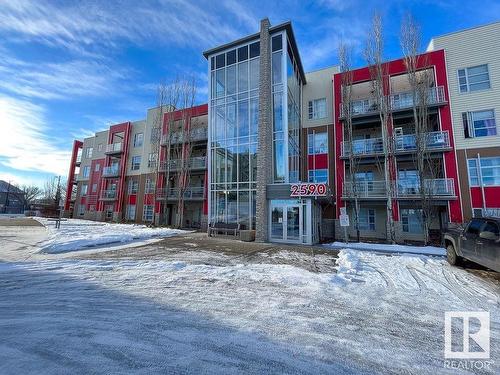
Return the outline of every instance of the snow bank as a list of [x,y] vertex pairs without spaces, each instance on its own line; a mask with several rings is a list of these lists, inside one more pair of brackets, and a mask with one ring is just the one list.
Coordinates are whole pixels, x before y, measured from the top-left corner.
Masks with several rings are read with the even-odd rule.
[[153,238],[162,238],[174,236],[183,233],[187,233],[186,231],[164,228],[150,228],[144,225],[128,224],[116,224],[96,222],[76,219],[70,219],[61,222],[61,228],[55,229],[55,223],[43,218],[35,218],[47,228],[48,232],[48,239],[41,244],[40,252],[55,254],[80,250],[92,247],[113,244],[126,243]]
[[341,249],[345,248],[358,250],[377,251],[389,253],[401,253],[418,254],[429,255],[444,256],[446,253],[445,249],[443,248],[431,246],[420,246],[402,245],[394,244],[396,245],[384,244],[366,243],[362,242],[356,243],[334,242],[332,243],[324,244],[323,246],[328,248]]

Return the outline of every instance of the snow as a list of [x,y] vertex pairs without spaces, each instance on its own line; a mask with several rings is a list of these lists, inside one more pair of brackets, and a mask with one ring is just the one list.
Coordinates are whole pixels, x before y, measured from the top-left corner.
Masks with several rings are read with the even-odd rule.
[[442,256],[446,255],[446,252],[444,248],[431,246],[417,246],[405,245],[393,244],[395,245],[387,244],[368,243],[362,242],[355,242],[351,243],[339,242],[335,242],[322,245],[327,248],[340,249],[346,248],[359,250],[376,251],[388,253],[398,253],[421,254],[429,255]]
[[329,254],[316,254],[312,260],[309,254],[285,251],[241,257],[188,247],[167,252],[161,261],[127,259],[109,260],[46,260],[35,262],[0,263],[0,374],[91,373],[195,373],[218,374],[249,373],[294,373],[377,374],[410,372],[421,374],[456,374],[462,371],[444,368],[443,347],[444,312],[452,310],[465,311],[489,310],[491,318],[491,358],[495,363],[485,374],[497,374],[500,355],[500,283],[449,265],[442,259],[425,256],[387,254],[341,250],[336,265]]
[[55,228],[55,222],[44,218],[35,218],[47,228],[48,234],[47,240],[40,245],[40,252],[52,254],[68,252],[86,249],[93,247],[114,244],[125,244],[153,238],[158,239],[177,235],[188,232],[184,231],[166,228],[152,228],[144,225],[130,224],[120,224],[96,222],[86,220],[74,219],[69,219],[66,221],[61,221],[61,225],[59,229]]

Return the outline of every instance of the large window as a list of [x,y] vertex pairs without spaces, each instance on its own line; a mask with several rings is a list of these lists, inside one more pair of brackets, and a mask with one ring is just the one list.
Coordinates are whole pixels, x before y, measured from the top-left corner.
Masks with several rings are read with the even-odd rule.
[[480,164],[477,158],[472,159],[468,159],[468,164],[469,182],[470,186],[480,186],[480,180],[482,177],[482,186],[500,186],[500,157],[489,157],[487,158],[480,158]]
[[90,175],[90,166],[84,166],[83,169],[82,174],[84,178],[88,178]]
[[481,65],[458,70],[458,78],[459,82],[460,92],[463,93],[481,90],[488,89],[490,88],[490,82],[488,68],[488,64]]
[[326,132],[322,132],[320,133],[314,133],[308,134],[308,153],[309,155],[320,154],[328,153],[328,136]]
[[376,228],[375,223],[375,209],[361,208],[360,209],[358,215],[358,219],[359,229],[363,231],[375,231]]
[[210,163],[211,167],[210,176],[210,222],[238,222],[242,228],[249,229],[252,224],[255,213],[256,179],[257,141],[259,109],[258,104],[258,92],[260,57],[260,42],[253,42],[247,45],[230,50],[210,58],[211,71],[210,86]]
[[404,233],[419,234],[423,234],[423,218],[421,209],[400,209],[402,225],[402,230]]
[[88,186],[87,184],[83,184],[81,188],[81,195],[83,196],[87,195],[88,191]]
[[138,181],[136,180],[129,180],[128,187],[128,194],[137,194],[138,190]]
[[154,212],[153,209],[154,206],[152,205],[144,205],[143,212],[143,221],[152,221]]
[[327,117],[326,104],[326,98],[320,98],[322,99],[317,99],[309,101],[308,106],[308,118],[311,119],[322,119]]
[[131,170],[139,170],[140,168],[141,158],[140,154],[139,156],[133,156],[131,162]]
[[144,135],[143,133],[138,133],[134,135],[134,139],[133,146],[136,147],[142,147],[143,143]]
[[134,221],[135,220],[136,212],[136,205],[127,205],[126,208],[126,220],[130,221]]
[[312,183],[326,183],[328,180],[328,170],[326,169],[316,169],[314,170],[309,170],[308,173],[308,181]]
[[490,108],[490,110],[475,111],[471,112],[466,112],[462,113],[462,117],[464,126],[464,132],[465,138],[479,137],[488,136],[492,136],[497,134],[495,115],[494,110]]
[[93,152],[93,148],[91,147],[87,147],[85,150],[85,154],[86,158],[92,158]]

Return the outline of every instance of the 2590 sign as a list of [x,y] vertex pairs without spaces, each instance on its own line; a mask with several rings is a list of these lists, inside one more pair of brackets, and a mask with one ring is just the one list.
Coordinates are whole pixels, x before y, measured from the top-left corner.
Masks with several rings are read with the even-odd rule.
[[326,196],[327,190],[327,185],[323,183],[305,183],[303,184],[292,184],[290,190],[291,191],[290,195],[291,197],[310,196]]

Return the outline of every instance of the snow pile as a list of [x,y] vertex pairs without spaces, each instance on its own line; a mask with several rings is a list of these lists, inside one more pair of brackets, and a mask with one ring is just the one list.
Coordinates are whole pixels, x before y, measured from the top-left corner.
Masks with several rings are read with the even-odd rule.
[[355,252],[350,250],[341,250],[338,255],[337,264],[336,268],[337,272],[332,278],[332,282],[340,286],[344,286],[348,282],[352,281],[355,277],[357,273],[361,270],[359,258]]
[[40,252],[55,254],[85,249],[92,247],[113,244],[127,243],[154,238],[162,238],[174,236],[183,233],[187,233],[186,231],[164,228],[150,228],[144,225],[128,224],[116,224],[96,222],[76,219],[70,219],[61,222],[61,228],[55,229],[55,223],[44,218],[35,218],[47,228],[48,232],[48,239],[41,244]]
[[395,245],[387,244],[366,243],[362,242],[351,243],[339,242],[335,242],[322,245],[328,248],[341,249],[347,248],[351,249],[360,250],[377,251],[389,253],[400,253],[419,254],[430,255],[443,256],[447,253],[444,248],[431,246],[417,246],[405,245],[393,244]]

